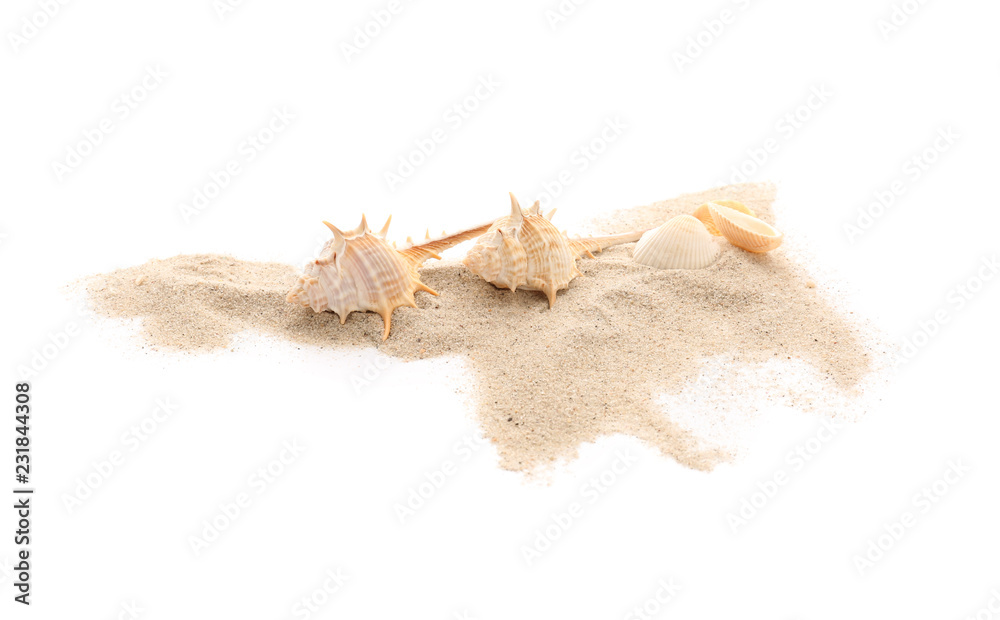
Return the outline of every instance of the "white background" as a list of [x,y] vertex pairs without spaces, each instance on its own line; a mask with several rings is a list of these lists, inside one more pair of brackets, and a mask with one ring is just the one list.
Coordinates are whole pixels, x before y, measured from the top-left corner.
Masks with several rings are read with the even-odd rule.
[[[162,3],[70,2],[47,21],[34,1],[11,0],[3,8],[0,260],[7,409],[0,431],[5,495],[13,484],[13,382],[53,338],[65,344],[33,377],[33,604],[29,610],[12,602],[13,510],[0,515],[3,617],[111,618],[135,602],[141,618],[304,618],[296,603],[321,589],[326,571],[340,569],[348,581],[308,618],[622,618],[643,603],[663,618],[965,618],[1000,602],[998,503],[996,316],[999,284],[988,282],[959,309],[954,294],[997,249],[998,7],[990,2],[845,1],[586,2],[553,26],[553,2],[407,2],[356,55],[343,50],[386,3],[248,2],[221,16],[210,0]],[[325,236],[321,219],[353,227],[363,210],[376,226],[391,212],[395,239],[502,216],[511,190],[527,205],[566,169],[573,179],[552,202],[571,231],[596,214],[717,186],[757,152],[749,177],[779,183],[778,225],[821,266],[853,290],[852,306],[900,344],[941,310],[948,319],[905,366],[865,420],[844,428],[799,470],[785,456],[818,434],[819,418],[791,411],[771,410],[750,438],[747,458],[709,474],[690,471],[626,438],[604,439],[542,485],[498,469],[490,446],[465,462],[452,446],[475,432],[462,360],[392,364],[357,396],[349,379],[378,357],[371,349],[333,355],[244,335],[232,353],[189,355],[151,352],[126,328],[91,322],[63,287],[80,277],[182,253],[215,252],[302,264]],[[199,556],[188,542],[241,491],[249,491],[253,503]],[[403,524],[393,508],[448,459],[459,471]],[[243,171],[202,211],[185,221],[178,208],[234,157]],[[520,550],[575,500],[584,511],[530,567]],[[307,449],[260,495],[247,479],[290,439]],[[859,572],[854,558],[907,511],[916,520],[873,567]],[[117,449],[125,460],[77,510],[67,510],[62,499]],[[384,176],[438,127],[447,139],[393,191]],[[120,438],[155,409],[158,397],[180,406],[134,453]],[[283,106],[296,118],[251,162],[238,149]],[[780,471],[790,479],[735,533],[726,518]],[[592,504],[583,485],[610,466],[620,449],[640,459]],[[952,460],[970,468],[926,513],[911,499],[942,476]],[[53,170],[106,117],[114,127],[68,175]],[[583,171],[577,149],[598,138],[608,118],[628,127]],[[443,116],[491,76],[499,86],[457,127]],[[898,179],[903,192],[853,237],[844,229]],[[123,119],[119,99],[157,67],[167,76]],[[658,581],[672,579],[681,590],[658,610]],[[959,136],[942,152],[932,150],[936,134],[949,128]],[[916,156],[934,159],[917,178],[905,166]],[[797,110],[802,120],[793,132],[781,118]],[[833,95],[808,109],[813,88]],[[46,22],[33,36],[23,20]],[[884,28],[898,6],[897,29]]]

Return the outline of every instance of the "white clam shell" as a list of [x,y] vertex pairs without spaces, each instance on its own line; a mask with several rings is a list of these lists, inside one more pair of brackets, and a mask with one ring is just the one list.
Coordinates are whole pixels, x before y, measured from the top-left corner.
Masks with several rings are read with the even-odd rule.
[[721,249],[701,221],[690,215],[679,215],[669,220],[659,227],[646,232],[638,242],[633,253],[633,258],[639,263],[660,269],[700,269],[710,266],[718,259]]
[[725,206],[709,203],[709,208],[714,222],[724,237],[732,244],[745,250],[756,253],[768,252],[780,246],[783,240],[783,234],[765,222],[757,218]]

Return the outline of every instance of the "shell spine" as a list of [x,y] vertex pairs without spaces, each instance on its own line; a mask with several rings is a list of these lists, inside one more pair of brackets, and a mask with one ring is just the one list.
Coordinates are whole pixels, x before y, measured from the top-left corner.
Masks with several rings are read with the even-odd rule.
[[550,223],[555,209],[542,216],[538,200],[528,210],[523,210],[514,195],[510,193],[511,213],[495,221],[470,250],[463,262],[471,271],[499,288],[541,291],[546,295],[550,308],[555,304],[557,291],[567,288],[571,280],[582,274],[576,266],[576,259],[585,254],[592,256],[592,252],[617,244],[636,241],[642,233],[629,233],[604,237],[571,240]]
[[449,236],[433,239],[398,250],[385,240],[391,217],[377,234],[371,232],[363,215],[360,226],[345,233],[330,223],[324,222],[334,235],[323,247],[319,257],[306,265],[303,273],[285,298],[287,302],[310,308],[315,312],[331,311],[336,313],[343,325],[351,311],[369,311],[378,313],[384,320],[383,342],[390,335],[392,311],[401,306],[416,307],[415,292],[422,291],[435,295],[439,294],[419,280],[418,268],[428,258],[440,258],[438,252],[479,234],[490,225],[484,225]]

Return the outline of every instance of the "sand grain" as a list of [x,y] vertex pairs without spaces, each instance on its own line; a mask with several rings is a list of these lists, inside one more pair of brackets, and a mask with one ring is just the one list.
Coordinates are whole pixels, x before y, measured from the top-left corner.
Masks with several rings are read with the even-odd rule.
[[[631,261],[631,243],[578,262],[584,275],[559,294],[556,305],[550,310],[541,292],[497,290],[455,261],[426,262],[421,279],[442,295],[417,295],[418,309],[396,309],[390,339],[381,343],[382,321],[376,314],[351,313],[343,327],[334,313],[316,314],[283,301],[298,274],[291,265],[244,261],[221,255],[179,256],[93,277],[86,285],[96,311],[113,318],[141,318],[145,337],[153,346],[204,351],[228,346],[236,333],[253,330],[320,347],[374,347],[385,354],[406,359],[461,355],[471,358],[476,380],[476,415],[485,433],[497,446],[503,468],[529,472],[575,456],[580,445],[617,432],[637,437],[689,467],[706,470],[732,457],[731,451],[695,436],[657,403],[660,395],[677,393],[698,379],[708,361],[724,356],[734,368],[785,359],[804,362],[816,370],[824,383],[819,388],[852,396],[872,369],[875,352],[857,325],[824,301],[803,268],[788,259],[782,249],[759,256],[725,245],[719,262],[704,270],[660,272]],[[741,200],[773,225],[774,186],[761,183],[721,188],[611,214],[594,225],[608,232],[649,228],[714,198]],[[815,405],[816,386],[780,395],[783,401],[807,410]],[[738,393],[727,401],[731,407],[742,407]]]

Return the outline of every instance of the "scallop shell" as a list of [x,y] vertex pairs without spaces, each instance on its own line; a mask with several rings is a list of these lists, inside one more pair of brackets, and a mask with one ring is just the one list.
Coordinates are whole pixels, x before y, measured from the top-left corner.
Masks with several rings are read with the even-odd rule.
[[567,288],[570,281],[581,274],[574,261],[583,255],[593,257],[592,253],[614,245],[636,241],[643,233],[635,232],[611,236],[570,239],[550,223],[554,209],[542,216],[539,201],[526,210],[522,210],[516,198],[511,194],[511,214],[495,221],[470,250],[463,262],[471,271],[497,287],[515,291],[519,288],[544,292],[551,308],[555,303],[557,291]]
[[710,203],[731,208],[751,216],[755,216],[754,212],[742,203],[734,200],[716,200],[709,203],[705,203],[700,206],[694,211],[693,215],[700,220],[713,236],[723,236],[713,221],[709,207]]
[[657,228],[646,232],[638,242],[632,255],[636,262],[660,269],[701,269],[709,266],[717,260],[722,249],[700,220],[690,215],[678,215]]
[[783,240],[783,234],[759,219],[731,208],[710,203],[709,207],[714,222],[726,239],[733,245],[754,253],[763,253],[774,249],[780,246]]
[[491,225],[487,224],[452,235],[426,241],[418,245],[411,244],[406,248],[398,251],[385,240],[391,216],[379,233],[372,233],[362,215],[361,225],[345,233],[330,223],[324,222],[334,235],[324,246],[319,257],[306,265],[303,274],[287,295],[286,301],[312,309],[316,312],[331,311],[338,315],[342,325],[352,311],[369,311],[379,313],[384,321],[383,341],[389,336],[391,325],[391,316],[395,308],[402,306],[416,307],[414,293],[421,290],[437,296],[437,293],[421,282],[417,270],[427,258],[440,258],[437,253],[480,234]]

